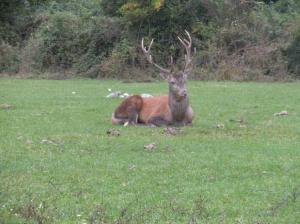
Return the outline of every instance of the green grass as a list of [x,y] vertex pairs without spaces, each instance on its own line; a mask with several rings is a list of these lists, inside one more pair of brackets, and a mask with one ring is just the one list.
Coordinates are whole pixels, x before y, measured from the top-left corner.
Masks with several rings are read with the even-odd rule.
[[[196,114],[193,127],[183,127],[183,134],[175,136],[164,136],[162,128],[128,127],[115,126],[121,130],[121,136],[107,136],[106,131],[111,128],[110,119],[112,112],[121,100],[105,98],[108,88],[136,93],[146,92],[156,95],[166,93],[167,88],[165,83],[139,83],[125,84],[115,81],[71,80],[59,81],[0,79],[0,104],[7,103],[14,106],[9,110],[0,109],[0,223],[184,223],[300,223],[300,83],[242,83],[220,82],[190,82],[188,87],[192,106]],[[155,151],[145,151],[143,145],[153,142],[157,144]],[[289,116],[274,116],[273,113],[288,110]],[[243,119],[246,127],[240,127],[238,119]],[[224,128],[215,128],[219,124],[224,124]],[[50,142],[42,143],[43,139]]]

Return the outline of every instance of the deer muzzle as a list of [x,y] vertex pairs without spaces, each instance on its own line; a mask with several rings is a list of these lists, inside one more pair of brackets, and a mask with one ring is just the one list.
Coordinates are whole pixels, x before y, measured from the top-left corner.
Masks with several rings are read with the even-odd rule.
[[187,96],[187,91],[186,90],[182,90],[180,93],[180,95],[182,98],[186,98]]

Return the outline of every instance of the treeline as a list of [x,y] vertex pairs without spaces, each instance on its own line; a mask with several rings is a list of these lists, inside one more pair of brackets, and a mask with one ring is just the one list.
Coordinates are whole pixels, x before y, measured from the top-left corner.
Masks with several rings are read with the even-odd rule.
[[157,74],[147,63],[140,50],[140,41],[143,36],[148,44],[151,38],[155,39],[152,51],[156,61],[164,66],[168,66],[168,60],[172,54],[176,63],[179,67],[182,60],[183,51],[177,39],[177,35],[183,35],[184,30],[188,30],[192,35],[194,47],[198,48],[194,60],[195,67],[193,78],[198,79],[239,80],[291,80],[300,78],[300,1],[294,0],[153,0],[0,0],[0,73],[8,75],[17,75],[41,77],[59,78],[78,77],[101,78],[130,78],[143,80],[156,78]]

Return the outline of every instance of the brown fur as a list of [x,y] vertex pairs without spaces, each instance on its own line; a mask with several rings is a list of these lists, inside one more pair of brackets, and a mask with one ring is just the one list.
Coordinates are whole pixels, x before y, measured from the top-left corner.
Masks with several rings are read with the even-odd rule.
[[127,122],[128,122],[131,124],[136,124],[138,120],[138,116],[143,106],[143,99],[141,96],[137,95],[133,95],[125,99],[116,109],[113,114],[112,119],[112,123],[115,124],[123,124]]
[[166,95],[164,96],[158,96],[154,97],[146,98],[143,99],[143,106],[140,112],[139,116],[139,120],[141,123],[148,124],[150,119],[154,117],[160,117],[166,120],[171,121],[171,115],[170,110],[168,104],[168,96]]

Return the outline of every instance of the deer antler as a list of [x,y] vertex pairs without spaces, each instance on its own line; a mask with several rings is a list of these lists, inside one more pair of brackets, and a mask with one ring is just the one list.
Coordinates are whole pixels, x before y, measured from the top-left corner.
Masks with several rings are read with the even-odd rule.
[[183,72],[184,77],[187,78],[187,76],[191,73],[192,69],[192,57],[191,52],[192,40],[190,35],[188,31],[185,30],[186,35],[187,33],[188,40],[186,39],[181,39],[179,36],[177,37],[181,43],[184,47],[186,51],[185,58],[185,64]]
[[[181,43],[184,47],[186,51],[185,58],[185,63],[184,68],[182,72],[184,78],[187,79],[187,77],[191,72],[193,67],[192,64],[192,52],[191,54],[192,41],[191,37],[188,31],[185,30],[186,36],[187,34],[188,39],[177,37]],[[171,74],[173,69],[173,58],[171,55],[170,62],[171,69],[166,69],[162,67],[154,62],[150,51],[153,43],[153,39],[152,39],[148,48],[148,50],[145,48],[144,43],[144,38],[142,38],[141,44],[142,50],[146,57],[148,62],[153,65],[160,70],[160,74],[163,78],[167,78],[163,76],[166,75],[168,75],[167,76]]]
[[[154,62],[150,51],[154,40],[152,39],[148,48],[148,51],[144,46],[144,38],[142,38],[141,44],[142,50],[146,57],[148,62],[153,65],[160,70],[161,73],[168,75],[172,72],[171,71],[170,69],[166,69],[160,66]],[[173,59],[171,59],[171,63],[173,63]],[[164,78],[167,78],[163,76],[161,76]]]

